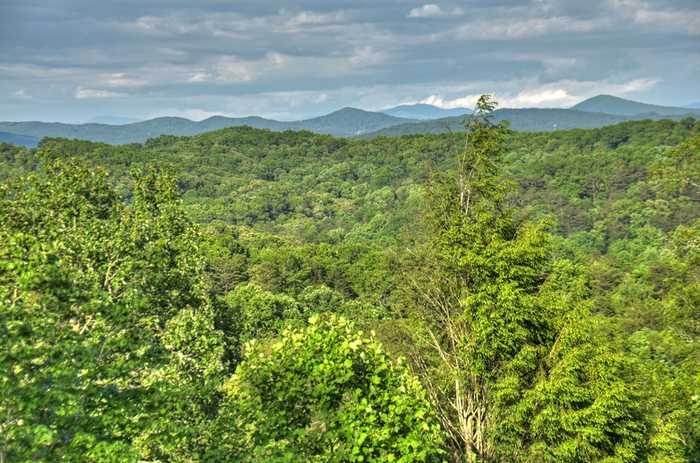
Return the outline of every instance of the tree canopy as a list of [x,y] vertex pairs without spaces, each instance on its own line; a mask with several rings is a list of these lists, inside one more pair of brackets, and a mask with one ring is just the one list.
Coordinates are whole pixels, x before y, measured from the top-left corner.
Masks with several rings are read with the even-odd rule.
[[241,461],[610,462],[688,463],[700,460],[700,353],[698,349],[700,292],[700,124],[693,120],[628,122],[600,129],[519,134],[493,117],[494,100],[484,97],[464,133],[347,140],[303,132],[273,132],[240,127],[188,137],[163,136],[141,144],[115,146],[74,140],[45,139],[33,150],[0,143],[0,461],[153,462]]

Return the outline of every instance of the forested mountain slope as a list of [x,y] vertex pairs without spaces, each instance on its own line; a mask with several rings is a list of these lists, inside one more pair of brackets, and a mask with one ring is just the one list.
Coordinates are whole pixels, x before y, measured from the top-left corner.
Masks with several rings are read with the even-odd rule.
[[[36,150],[0,144],[0,238],[0,299],[14,357],[0,357],[22,367],[9,372],[0,395],[6,416],[23,416],[24,427],[5,419],[4,451],[19,461],[64,458],[122,461],[155,458],[165,461],[298,461],[341,455],[352,461],[388,461],[409,454],[412,461],[460,461],[478,453],[480,461],[551,462],[695,462],[700,458],[700,365],[698,308],[700,304],[700,124],[693,119],[627,122],[598,129],[531,133],[508,131],[483,119],[472,120],[469,146],[461,133],[349,139],[296,131],[275,132],[238,126],[190,137],[162,136],[142,144],[118,145],[45,138]],[[487,407],[479,421],[485,440],[455,431],[468,401]],[[21,393],[41,390],[50,382],[52,393],[22,409]],[[469,190],[469,207],[458,198]],[[474,179],[467,190],[458,178]],[[58,403],[59,414],[44,413]],[[90,366],[83,372],[75,358]]]
[[[462,134],[412,136],[366,140],[339,139],[307,132],[271,132],[242,127],[213,132],[191,137],[165,136],[150,140],[146,144],[117,146],[46,138],[37,151],[81,156],[96,164],[105,165],[116,180],[134,166],[157,165],[175,172],[193,218],[200,222],[219,219],[232,224],[252,225],[279,232],[306,224],[313,229],[309,235],[323,241],[321,230],[349,233],[356,227],[365,227],[378,206],[376,196],[383,197],[391,214],[381,214],[394,222],[410,204],[411,192],[425,182],[432,167],[447,168],[461,145]],[[547,133],[513,133],[509,136],[508,169],[517,173],[515,180],[529,186],[525,179],[537,174],[533,170],[543,162],[557,166],[550,175],[573,183],[560,189],[528,186],[522,193],[570,193],[565,201],[529,200],[528,205],[560,214],[563,224],[579,214],[598,214],[609,208],[600,206],[599,201],[611,201],[637,182],[661,150],[678,143],[696,131],[699,124],[689,120],[683,122],[661,121],[628,122],[596,130],[578,130]],[[6,146],[2,173],[6,177],[34,157],[33,152]],[[633,174],[605,167],[609,162],[622,162],[618,154],[635,151]],[[598,181],[607,191],[588,193],[590,177],[607,176]],[[570,203],[574,215],[560,209]],[[543,175],[535,185],[541,185],[549,176]],[[568,172],[577,170],[577,176],[570,178]],[[243,201],[231,201],[243,194]]]

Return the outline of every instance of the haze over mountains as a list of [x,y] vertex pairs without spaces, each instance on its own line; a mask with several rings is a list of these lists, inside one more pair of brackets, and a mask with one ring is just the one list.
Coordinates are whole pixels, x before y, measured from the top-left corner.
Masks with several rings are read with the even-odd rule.
[[[307,130],[318,133],[344,137],[369,137],[381,135],[399,135],[423,133],[438,133],[463,130],[464,115],[470,112],[468,108],[445,109],[425,104],[397,106],[380,113],[353,108],[344,108],[323,116],[297,121],[284,122],[255,116],[235,118],[216,116],[200,121],[177,117],[161,117],[144,121],[125,124],[110,124],[100,123],[72,124],[33,121],[25,122],[0,122],[0,142],[34,147],[42,137],[71,138],[104,142],[112,144],[139,143],[161,135],[187,136],[234,126],[248,126],[276,131],[293,130]],[[494,114],[496,120],[508,120],[513,130],[528,131],[544,131],[579,128],[595,128],[630,120],[692,117],[700,117],[700,108],[687,108],[652,105],[607,95],[600,95],[581,102],[571,108],[535,108],[499,109]],[[105,116],[99,120],[124,120]]]
[[398,117],[423,120],[436,119],[448,117],[461,116],[469,113],[473,110],[470,108],[457,108],[447,109],[441,108],[428,104],[415,104],[411,105],[401,105],[382,111],[386,114]]
[[115,125],[121,125],[133,123],[141,121],[137,118],[118,116],[102,115],[91,118],[87,123],[93,123]]
[[12,133],[4,132],[0,132],[0,143],[7,143],[20,146],[32,147],[36,146],[40,142],[40,138]]
[[599,95],[580,102],[571,108],[577,110],[627,116],[633,116],[647,114],[665,116],[676,116],[691,113],[700,114],[700,111],[688,110],[688,108],[684,108],[664,106],[642,103],[617,97],[610,95]]

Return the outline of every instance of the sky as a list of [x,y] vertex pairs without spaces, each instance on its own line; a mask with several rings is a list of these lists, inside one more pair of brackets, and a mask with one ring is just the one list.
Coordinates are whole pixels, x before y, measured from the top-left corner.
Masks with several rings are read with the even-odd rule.
[[313,0],[282,1],[260,0],[0,0],[0,120],[32,120],[82,122],[106,115],[141,119],[169,115],[199,120],[214,115],[241,116],[254,115],[285,120],[317,116],[348,105],[376,111],[400,104],[423,102],[446,108],[470,106],[481,93],[493,93],[502,107],[568,107],[595,94],[610,94],[655,104],[684,105],[700,101],[700,0],[469,0],[465,1]]

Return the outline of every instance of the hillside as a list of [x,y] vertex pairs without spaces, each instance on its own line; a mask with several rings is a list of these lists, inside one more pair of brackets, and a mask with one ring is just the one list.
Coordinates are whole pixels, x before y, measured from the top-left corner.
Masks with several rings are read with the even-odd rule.
[[401,105],[382,111],[385,113],[397,117],[424,120],[460,116],[470,113],[472,109],[466,108],[461,108],[445,109],[427,104],[414,104],[412,105]]
[[696,115],[700,115],[700,110],[696,110],[687,108],[653,105],[634,101],[621,98],[610,95],[599,95],[583,101],[572,107],[574,109],[583,111],[604,113],[625,116],[680,116],[692,114]]
[[[438,420],[429,411],[413,413],[431,381],[461,377],[463,370],[443,368],[442,357],[415,348],[435,341],[425,327],[449,337],[444,301],[483,338],[459,350],[469,356],[471,345],[498,356],[508,347],[489,340],[511,339],[512,331],[545,333],[505,372],[492,368],[515,400],[504,405],[504,415],[517,419],[514,450],[509,450],[510,429],[496,436],[508,452],[501,461],[517,461],[525,448],[539,462],[540,451],[583,444],[597,450],[597,437],[610,430],[626,438],[629,461],[643,461],[668,436],[680,463],[700,461],[698,345],[697,307],[700,300],[700,189],[693,180],[700,175],[700,122],[644,119],[597,129],[528,133],[488,126],[465,151],[464,133],[400,137],[339,138],[302,131],[276,132],[245,127],[227,128],[190,137],[162,136],[145,144],[113,145],[64,139],[43,139],[39,151],[0,143],[0,235],[4,244],[0,291],[11,336],[4,336],[16,371],[29,371],[41,381],[6,382],[4,398],[38,434],[45,431],[44,410],[64,404],[75,412],[50,418],[58,427],[91,435],[86,447],[69,448],[77,461],[88,461],[96,441],[117,457],[94,461],[136,461],[132,442],[162,443],[169,461],[234,461],[269,462],[269,439],[247,440],[247,433],[267,426],[317,442],[321,434],[307,424],[318,418],[332,425],[340,418],[381,427],[383,442],[395,443],[394,433],[412,422],[419,431],[409,444],[422,450],[441,445]],[[494,176],[480,177],[475,195],[469,220],[442,219],[459,204],[458,169],[480,167],[458,161],[485,148]],[[11,452],[28,457],[9,461],[36,461],[45,439],[9,441]],[[527,430],[534,418],[566,430],[543,439]],[[280,461],[310,461],[306,454],[287,456],[290,441],[282,435]],[[40,461],[60,461],[67,444],[57,440],[56,450]],[[398,370],[400,356],[416,368],[415,379]],[[20,405],[28,393],[42,401],[26,412]],[[188,445],[168,447],[177,431]],[[420,296],[440,290],[438,304]],[[168,429],[161,442],[153,422]],[[484,310],[461,298],[473,294]],[[425,266],[436,259],[450,259],[442,266]],[[353,332],[374,333],[368,342]]]
[[308,130],[316,133],[340,136],[353,136],[360,135],[411,121],[410,119],[396,117],[381,113],[366,111],[347,107],[326,115],[297,122],[292,122],[287,124],[286,128],[296,130]]
[[[217,219],[234,224],[247,224],[284,234],[307,233],[323,241],[325,233],[338,228],[352,234],[355,221],[371,220],[368,211],[380,204],[370,196],[385,187],[400,189],[405,182],[414,183],[423,181],[427,174],[425,162],[431,160],[444,167],[450,166],[450,153],[461,147],[463,134],[421,135],[409,137],[360,139],[336,138],[304,132],[275,132],[244,127],[233,127],[188,137],[162,137],[153,139],[144,145],[113,146],[91,142],[44,139],[41,147],[52,151],[89,158],[90,162],[104,164],[118,178],[135,166],[159,165],[171,168],[178,178],[193,218],[202,222]],[[550,143],[561,147],[561,152],[587,152],[597,145],[608,147],[655,147],[676,144],[688,134],[700,131],[700,124],[691,125],[666,120],[662,121],[631,121],[592,130],[577,129],[543,133],[513,133],[509,141],[511,159],[526,162],[545,152]],[[392,230],[398,231],[383,220],[372,225]],[[228,198],[243,194],[235,203],[229,203]],[[347,206],[346,215],[333,212]],[[353,185],[365,185],[355,192]],[[392,201],[407,199],[400,195]],[[530,149],[533,154],[521,158]],[[585,172],[580,182],[586,182]],[[358,216],[348,221],[355,212]],[[569,220],[565,214],[561,220]]]
[[35,137],[5,132],[0,132],[0,143],[7,143],[19,146],[31,147],[35,147],[39,142],[39,138]]

